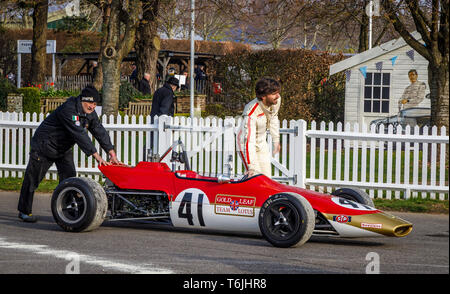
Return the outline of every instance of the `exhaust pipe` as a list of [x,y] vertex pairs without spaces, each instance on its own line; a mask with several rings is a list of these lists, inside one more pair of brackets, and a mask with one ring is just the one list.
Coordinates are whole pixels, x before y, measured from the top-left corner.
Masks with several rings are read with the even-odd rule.
[[393,233],[396,237],[403,237],[409,234],[412,230],[412,224],[402,224],[404,225],[400,225],[394,228]]

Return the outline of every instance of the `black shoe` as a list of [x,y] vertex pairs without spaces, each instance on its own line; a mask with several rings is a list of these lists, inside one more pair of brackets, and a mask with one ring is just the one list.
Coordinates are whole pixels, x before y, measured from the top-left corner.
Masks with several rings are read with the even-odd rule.
[[21,212],[20,211],[18,217],[25,222],[33,223],[37,222],[37,217],[33,216],[31,215],[33,214],[30,214],[28,215]]

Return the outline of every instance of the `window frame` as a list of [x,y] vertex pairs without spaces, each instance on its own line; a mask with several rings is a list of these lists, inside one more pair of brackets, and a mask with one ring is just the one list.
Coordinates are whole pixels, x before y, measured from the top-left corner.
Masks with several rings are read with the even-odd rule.
[[[392,85],[392,79],[393,75],[391,70],[381,70],[383,71],[376,70],[366,71],[366,78],[362,77],[362,101],[361,110],[364,115],[383,115],[390,114],[390,109],[393,92]],[[380,83],[375,85],[375,75],[380,73]],[[379,103],[379,112],[374,112],[374,101]],[[389,94],[387,98],[383,98],[384,94],[383,88],[384,89],[388,88]],[[376,91],[376,88],[379,88],[379,98],[374,98],[374,91]],[[384,81],[384,76],[386,73],[389,77],[389,83],[385,84]],[[370,101],[370,111],[366,111],[366,101]],[[370,74],[371,76],[371,83],[366,85],[366,81]],[[367,88],[370,88],[370,97],[366,99],[367,93],[366,94]],[[387,109],[383,110],[383,102],[387,103]]]

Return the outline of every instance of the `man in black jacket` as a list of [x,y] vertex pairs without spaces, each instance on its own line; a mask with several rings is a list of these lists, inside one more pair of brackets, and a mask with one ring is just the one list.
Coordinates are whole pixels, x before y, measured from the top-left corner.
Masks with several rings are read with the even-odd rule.
[[[53,163],[55,163],[57,168],[60,182],[67,178],[76,176],[76,172],[73,160],[73,154],[72,147],[76,143],[85,154],[89,156],[92,155],[97,161],[99,165],[121,164],[117,157],[107,132],[102,125],[95,110],[96,105],[99,101],[99,93],[93,86],[87,86],[78,97],[71,97],[48,116],[40,125],[31,139],[30,158],[25,173],[18,204],[19,218],[26,222],[36,222],[37,218],[31,214],[34,192]],[[87,131],[91,133],[100,144],[103,149],[109,153],[111,162],[107,162],[99,155],[92,141],[89,137]]]
[[151,94],[151,90],[149,82],[150,78],[150,74],[148,73],[144,73],[144,77],[142,79],[139,83],[139,85],[138,90],[142,93],[146,95]]
[[179,86],[179,80],[174,77],[170,77],[166,83],[160,88],[155,91],[152,102],[151,114],[152,120],[155,115],[159,116],[163,115],[174,116],[174,101],[175,97],[174,92]]

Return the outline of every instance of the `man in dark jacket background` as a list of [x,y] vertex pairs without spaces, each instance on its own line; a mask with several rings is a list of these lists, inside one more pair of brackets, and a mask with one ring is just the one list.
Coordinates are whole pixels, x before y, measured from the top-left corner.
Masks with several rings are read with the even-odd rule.
[[146,95],[151,94],[151,88],[149,82],[150,78],[150,74],[148,73],[144,73],[144,75],[142,79],[139,83],[139,85],[138,90],[142,93]]
[[178,88],[179,84],[179,80],[174,77],[170,77],[166,83],[160,88],[156,90],[153,96],[152,106],[151,110],[151,114],[152,120],[155,115],[159,116],[163,115],[174,116],[174,102],[175,98],[174,91]]
[[[76,171],[73,160],[73,152],[72,148],[76,143],[84,153],[88,156],[92,155],[97,161],[99,165],[121,164],[117,157],[107,131],[103,127],[95,110],[96,105],[99,101],[100,96],[97,90],[91,86],[87,86],[78,97],[71,97],[54,111],[40,124],[31,140],[30,156],[22,184],[18,206],[19,214],[19,218],[26,222],[36,222],[37,218],[31,214],[34,193],[38,186],[53,163],[55,163],[58,171],[59,181],[61,182],[65,179],[76,176]],[[104,161],[97,151],[92,141],[89,137],[87,131],[91,133],[99,143],[102,148],[110,155],[110,162]]]

